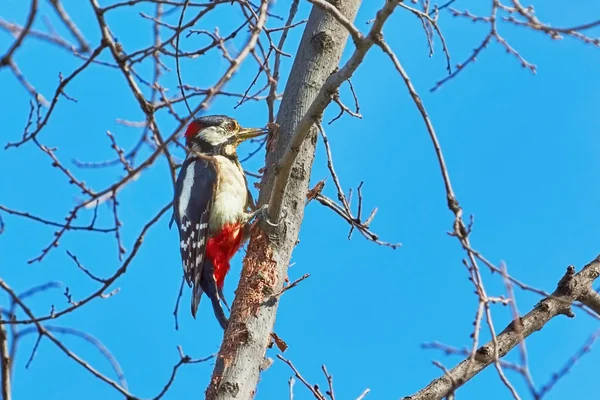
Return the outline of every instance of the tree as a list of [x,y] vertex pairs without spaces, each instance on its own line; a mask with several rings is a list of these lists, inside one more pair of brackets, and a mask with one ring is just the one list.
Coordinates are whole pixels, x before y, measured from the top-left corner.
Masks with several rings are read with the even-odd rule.
[[[443,128],[427,110],[420,87],[433,81],[431,99],[442,96],[442,88],[460,103],[447,105],[454,113],[461,109],[460,91],[476,73],[475,60],[488,56],[496,63],[515,60],[527,70],[537,70],[521,51],[529,34],[570,40],[563,51],[592,53],[600,41],[592,36],[600,21],[580,22],[561,29],[539,19],[533,8],[512,0],[506,4],[493,0],[475,14],[465,10],[468,4],[388,1],[367,5],[368,28],[354,22],[360,0],[314,1],[307,20],[298,20],[309,8],[297,0],[283,4],[219,1],[212,2],[137,0],[100,5],[97,0],[73,10],[58,1],[30,1],[23,22],[0,18],[0,27],[12,35],[0,60],[5,79],[15,116],[10,121],[2,167],[12,191],[0,205],[2,229],[11,264],[21,264],[52,228],[54,235],[49,244],[27,261],[31,266],[11,266],[0,279],[0,286],[7,295],[0,328],[3,398],[11,399],[13,378],[23,370],[16,365],[56,364],[59,354],[45,355],[47,342],[101,383],[98,388],[130,398],[203,397],[197,383],[199,371],[180,367],[214,359],[214,370],[206,392],[206,399],[245,399],[254,397],[259,377],[274,361],[264,354],[275,344],[279,370],[286,364],[315,399],[335,398],[342,390],[323,365],[326,391],[309,382],[282,353],[300,344],[288,337],[307,327],[290,320],[283,334],[274,324],[280,298],[299,296],[317,299],[305,312],[342,313],[341,308],[326,308],[333,297],[362,299],[373,316],[416,307],[405,284],[419,288],[421,308],[399,325],[414,329],[421,313],[439,306],[443,295],[461,298],[451,309],[456,325],[474,324],[466,349],[433,342],[426,345],[465,359],[450,369],[435,361],[440,376],[424,387],[430,374],[404,390],[416,392],[409,399],[453,398],[456,391],[487,367],[494,367],[497,378],[481,378],[504,386],[498,398],[545,397],[591,347],[598,335],[594,324],[600,313],[600,296],[591,286],[600,273],[598,258],[578,270],[570,265],[564,276],[532,276],[527,284],[518,279],[519,273],[486,257],[472,241],[482,229],[459,204],[442,142],[460,143]],[[220,332],[208,330],[212,316],[201,308],[201,321],[193,321],[179,309],[184,283],[176,283],[177,246],[165,229],[170,213],[171,188],[184,153],[178,135],[194,114],[243,112],[243,125],[257,120],[257,112],[266,110],[272,133],[246,157],[248,174],[256,179],[259,204],[269,204],[270,218],[280,224],[253,231],[232,306],[230,322],[217,355],[196,359],[187,356],[190,345],[204,352],[218,344]],[[408,194],[396,189],[408,176],[372,159],[419,150],[416,141],[408,152],[387,145],[402,127],[426,135],[436,154],[417,168],[436,199],[426,204],[440,211],[445,202],[453,217],[449,234],[460,247],[443,253],[462,261],[466,269],[452,268],[452,281],[406,275],[407,281],[389,283],[380,261],[389,249],[378,248],[371,265],[349,266],[351,285],[306,291],[308,272],[288,279],[288,270],[304,217],[305,205],[319,203],[350,225],[350,231],[384,247],[400,247],[379,237],[372,225],[395,237],[400,232],[432,241],[434,237],[396,222],[373,222],[377,208],[368,214],[362,181],[352,193],[341,184],[342,178],[363,179],[367,173],[393,195],[387,217],[402,215],[400,221],[409,220]],[[540,386],[530,369],[544,365],[525,348],[525,339],[559,315],[571,315],[586,314],[584,345],[569,358],[556,349],[555,361],[567,361]],[[424,73],[416,81],[407,71],[420,67],[386,31],[400,22],[428,48],[437,74],[442,63],[448,75],[439,81]],[[359,144],[342,165],[361,167],[352,175],[332,160],[339,146],[332,146],[324,127],[340,138],[343,128],[356,127]],[[465,23],[470,20],[483,26],[481,43],[455,67],[453,41],[464,41]],[[79,336],[101,351],[113,368],[113,375],[86,361],[66,336]],[[308,249],[303,271],[330,266],[325,253],[336,256],[335,238]],[[359,349],[384,334],[389,322],[350,312],[357,325],[364,319],[374,323]],[[123,372],[149,365],[161,376],[133,385]],[[106,346],[97,338],[103,331],[86,319],[105,320],[119,335],[106,335],[112,343]],[[170,298],[175,298],[175,326],[185,337],[164,328]],[[171,343],[184,341],[175,365],[163,365]],[[426,168],[436,164],[445,191],[442,197]],[[323,142],[320,177],[311,173],[319,139]],[[156,338],[141,353],[127,335]],[[358,100],[383,85],[383,97],[360,102],[366,115],[363,122]],[[461,187],[477,176],[475,161],[460,175]],[[363,69],[372,86],[355,87],[350,80]],[[404,89],[387,87],[385,69],[393,70]],[[502,202],[501,216],[519,212],[522,208]],[[501,82],[507,67],[495,65],[490,76]],[[462,130],[482,130],[471,113]],[[449,238],[436,238],[430,247],[442,253]],[[391,99],[405,106],[383,114],[372,108],[388,108]],[[500,237],[493,258],[504,259],[504,237]],[[367,65],[376,51],[389,66]],[[525,223],[512,222],[510,234],[519,237],[515,230],[528,230]],[[377,351],[388,353],[397,344],[381,341]],[[561,93],[594,93],[592,89],[563,88]],[[510,184],[507,198],[528,191]],[[496,88],[483,92],[479,114]],[[118,264],[105,253],[117,243]],[[491,46],[509,53],[509,57],[489,55]],[[176,384],[182,373],[193,377],[189,384]],[[498,157],[496,176],[510,159]],[[419,342],[445,337],[420,333]],[[21,101],[26,93],[33,98],[27,110]],[[478,158],[456,152],[453,160],[468,159]],[[346,332],[324,327],[310,328],[330,330],[342,338]],[[541,101],[522,87],[513,90]],[[49,296],[60,286],[64,299]],[[557,231],[570,226],[552,219]],[[585,65],[568,59],[572,71]],[[356,361],[354,354],[341,357],[341,362]],[[23,135],[14,131],[25,117]],[[47,379],[32,377],[36,384],[48,385]],[[265,148],[264,167],[256,153]],[[441,231],[449,224],[440,212]],[[507,130],[511,124],[508,117],[499,125]],[[506,172],[504,176],[517,181],[517,173]],[[485,147],[474,145],[468,151],[485,151]],[[540,143],[530,143],[527,150],[532,153]],[[377,298],[394,299],[388,307]],[[429,274],[444,274],[426,265]],[[515,287],[521,289],[517,309]],[[557,132],[542,136],[550,142]],[[299,50],[288,55],[295,41]],[[294,59],[289,73],[286,58]],[[293,377],[289,382],[290,398],[293,392]],[[369,120],[370,112],[383,120]],[[322,180],[326,165],[330,178]],[[537,134],[517,129],[519,135]],[[518,120],[514,109],[507,115]],[[354,377],[363,386],[370,383]]]

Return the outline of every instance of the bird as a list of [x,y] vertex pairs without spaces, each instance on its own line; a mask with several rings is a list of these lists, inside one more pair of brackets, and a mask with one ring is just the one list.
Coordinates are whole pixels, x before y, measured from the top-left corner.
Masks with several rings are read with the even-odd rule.
[[185,139],[187,154],[176,179],[173,206],[173,214],[170,225],[175,221],[179,232],[180,250],[185,280],[192,289],[191,308],[192,317],[196,318],[198,308],[203,292],[211,300],[214,314],[224,331],[229,323],[221,304],[221,300],[229,310],[229,307],[222,292],[226,275],[230,268],[230,260],[249,236],[250,228],[257,219],[265,219],[268,223],[268,205],[256,208],[253,203],[252,196],[248,188],[247,180],[237,155],[236,149],[239,144],[246,140],[267,134],[268,128],[242,128],[235,119],[225,115],[210,115],[194,119],[188,126],[185,132]]

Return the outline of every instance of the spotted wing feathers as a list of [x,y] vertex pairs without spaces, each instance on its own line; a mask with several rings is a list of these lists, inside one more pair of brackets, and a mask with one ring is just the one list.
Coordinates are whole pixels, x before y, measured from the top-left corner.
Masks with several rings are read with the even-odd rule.
[[192,299],[192,314],[195,316],[203,289],[201,283],[203,279],[203,268],[206,245],[208,238],[209,222],[213,196],[217,180],[215,167],[209,159],[190,157],[185,161],[180,170],[175,189],[174,212],[174,217],[179,229],[181,255],[185,278],[189,286],[193,286]]
[[181,255],[185,278],[189,286],[195,285],[199,285],[199,281],[201,276],[201,272],[204,259],[208,228],[208,222],[210,214],[210,203],[206,210],[202,213],[198,222],[192,222],[185,215],[183,216],[180,231],[180,245]]

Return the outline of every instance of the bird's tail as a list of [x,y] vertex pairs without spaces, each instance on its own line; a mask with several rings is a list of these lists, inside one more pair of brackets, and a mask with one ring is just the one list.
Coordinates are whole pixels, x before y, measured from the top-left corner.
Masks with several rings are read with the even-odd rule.
[[196,319],[196,314],[198,309],[201,297],[204,292],[202,288],[201,284],[198,284],[194,283],[192,291],[191,308],[191,313],[194,319],[195,317]]
[[228,320],[221,305],[221,301],[227,304],[225,300],[222,296],[222,291],[218,289],[214,274],[214,268],[211,259],[205,259],[203,264],[202,273],[199,284],[195,282],[192,292],[191,308],[192,316],[195,318],[199,305],[202,294],[206,293],[207,297],[211,300],[212,305],[215,316],[223,329],[225,330],[228,324]]

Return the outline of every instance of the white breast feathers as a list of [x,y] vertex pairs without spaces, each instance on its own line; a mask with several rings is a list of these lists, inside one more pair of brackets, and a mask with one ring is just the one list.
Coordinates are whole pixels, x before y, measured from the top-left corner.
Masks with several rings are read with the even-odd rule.
[[209,222],[209,228],[211,232],[219,232],[225,224],[238,222],[242,219],[247,201],[247,190],[243,172],[237,165],[228,158],[219,155],[215,157],[217,169],[217,183],[216,192]]

